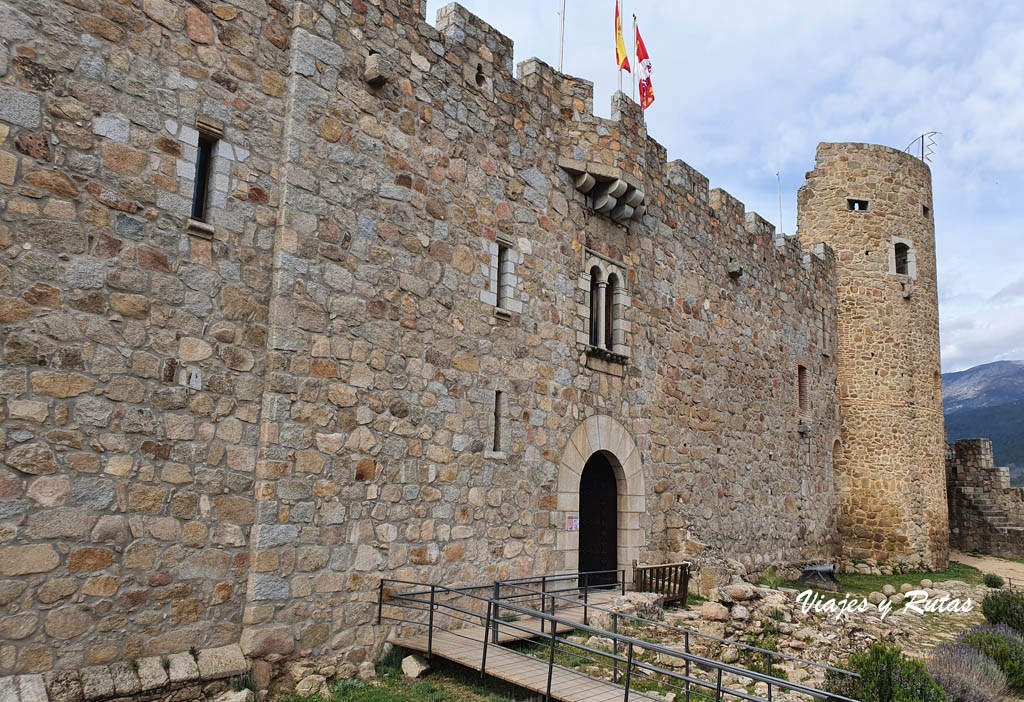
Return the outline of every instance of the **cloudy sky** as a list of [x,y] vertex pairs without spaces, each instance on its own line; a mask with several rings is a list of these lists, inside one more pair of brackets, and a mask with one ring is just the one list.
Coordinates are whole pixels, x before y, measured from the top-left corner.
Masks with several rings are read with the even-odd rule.
[[[779,223],[776,172],[782,172],[783,231],[794,233],[796,192],[813,163],[818,141],[863,141],[903,148],[924,131],[940,131],[932,163],[938,263],[943,370],[949,372],[1001,359],[1024,359],[1024,2],[889,0],[827,1],[625,0],[623,23],[628,37],[631,14],[635,13],[654,65],[655,104],[646,112],[650,133],[667,147],[670,159],[681,158],[773,223]],[[613,42],[613,0],[567,0],[565,72],[595,81],[595,112],[608,117],[611,93],[617,86]],[[536,56],[557,68],[559,0],[465,0],[461,3],[515,41],[515,62]],[[428,0],[428,16],[432,21],[444,1]]]

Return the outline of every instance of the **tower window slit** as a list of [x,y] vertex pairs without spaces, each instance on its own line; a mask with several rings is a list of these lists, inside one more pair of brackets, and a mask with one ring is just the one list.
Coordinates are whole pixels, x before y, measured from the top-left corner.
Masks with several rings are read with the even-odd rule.
[[798,396],[799,410],[803,413],[809,412],[810,408],[809,386],[808,379],[808,371],[806,367],[802,365],[798,365]]
[[502,434],[503,410],[503,397],[504,393],[499,390],[495,390],[493,425],[493,440],[492,451],[497,452],[502,451],[502,445],[503,438]]
[[207,215],[207,205],[214,150],[217,142],[216,138],[200,133],[197,154],[191,215],[191,219],[205,223]]

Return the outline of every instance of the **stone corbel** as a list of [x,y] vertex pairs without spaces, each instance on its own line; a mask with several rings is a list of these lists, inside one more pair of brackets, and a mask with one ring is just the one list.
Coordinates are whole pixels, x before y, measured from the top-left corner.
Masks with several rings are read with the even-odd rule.
[[595,211],[609,216],[616,222],[625,223],[645,212],[645,193],[641,186],[628,174],[616,167],[611,167],[598,163],[561,158],[558,165],[571,176],[574,188],[587,197],[590,205]]

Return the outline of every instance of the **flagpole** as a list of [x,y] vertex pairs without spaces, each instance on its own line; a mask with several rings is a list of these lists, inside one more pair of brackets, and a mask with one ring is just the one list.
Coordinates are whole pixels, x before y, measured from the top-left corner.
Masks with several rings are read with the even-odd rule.
[[637,68],[638,64],[636,51],[637,47],[636,37],[637,33],[637,19],[635,14],[633,14],[633,34],[634,56],[633,69],[631,73],[632,101],[636,102],[636,82],[639,72]]
[[778,197],[779,201],[779,234],[784,236],[783,226],[782,219],[782,208],[781,185],[781,181],[780,172],[777,172]]
[[[622,74],[621,62],[618,68],[618,88],[619,92],[622,92]],[[621,25],[622,5],[622,0],[616,0],[617,4],[617,13],[620,19],[620,23]],[[618,41],[618,37],[616,37],[616,42]]]
[[558,72],[563,73],[564,40],[565,16],[566,0],[562,0],[560,26],[560,41],[559,64]]

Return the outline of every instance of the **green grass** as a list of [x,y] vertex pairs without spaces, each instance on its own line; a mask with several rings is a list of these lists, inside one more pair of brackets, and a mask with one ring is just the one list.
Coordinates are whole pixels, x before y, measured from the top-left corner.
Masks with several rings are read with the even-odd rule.
[[[390,657],[387,661],[378,662],[378,669],[384,671],[376,684],[349,680],[338,681],[331,686],[331,693],[329,698],[291,694],[282,696],[279,702],[517,702],[532,699],[533,694],[520,688],[489,677],[481,678],[479,672],[436,658],[431,663],[432,669],[423,680],[405,680],[400,671],[392,666],[394,658]],[[400,665],[401,655],[396,657]]]
[[[929,579],[935,582],[950,580],[959,580],[969,584],[982,584],[984,573],[978,569],[952,560],[947,569],[940,571],[916,571],[887,575],[872,575],[856,573],[837,574],[837,578],[842,586],[842,593],[849,593],[857,595],[865,595],[881,590],[887,584],[891,585],[899,591],[901,585],[906,582],[918,587],[921,579]],[[781,586],[801,590],[807,588],[794,581],[784,581]],[[831,597],[837,595],[823,590],[817,590],[824,595]]]

